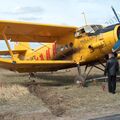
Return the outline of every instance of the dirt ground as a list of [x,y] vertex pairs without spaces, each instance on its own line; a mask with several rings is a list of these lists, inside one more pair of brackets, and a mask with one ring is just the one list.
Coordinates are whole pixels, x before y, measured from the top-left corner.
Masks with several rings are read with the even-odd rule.
[[[107,83],[103,82],[104,81],[94,82],[89,82],[88,87],[82,88],[84,87],[78,87],[78,86],[74,84],[74,79],[77,74],[77,73],[76,69],[72,69],[65,71],[65,70],[53,73],[38,73],[36,74],[36,78],[33,78],[29,79],[28,74],[24,74],[16,73],[5,70],[0,69],[0,120],[88,120],[105,116],[120,114],[120,84],[118,80],[117,85],[117,90],[115,95],[108,93],[107,88]],[[92,72],[92,77],[94,77],[98,75],[102,75],[103,73],[96,69],[95,68]],[[103,90],[103,85],[106,85],[105,90]]]

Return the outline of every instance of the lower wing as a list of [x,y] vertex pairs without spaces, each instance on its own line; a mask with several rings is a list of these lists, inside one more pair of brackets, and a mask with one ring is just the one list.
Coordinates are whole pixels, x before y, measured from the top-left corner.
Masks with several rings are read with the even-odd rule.
[[73,61],[63,61],[61,60],[62,61],[57,60],[53,61],[55,60],[49,61],[50,60],[44,61],[46,60],[42,61],[32,61],[34,60],[26,61],[19,60],[16,62],[12,62],[12,60],[11,60],[0,58],[0,67],[6,69],[13,71],[17,71],[21,73],[28,72],[39,72],[56,71],[62,69],[70,68],[76,66],[76,63]]

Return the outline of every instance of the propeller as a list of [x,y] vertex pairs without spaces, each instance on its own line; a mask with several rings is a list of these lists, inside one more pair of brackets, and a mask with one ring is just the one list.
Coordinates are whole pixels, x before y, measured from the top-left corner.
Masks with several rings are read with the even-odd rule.
[[[120,34],[119,32],[119,37],[117,42],[115,44],[112,49],[112,52],[116,52],[120,50]],[[120,20],[118,16],[116,11],[115,10],[113,6],[111,6],[112,9],[115,16],[118,21],[119,24],[120,22]]]
[[118,39],[118,40],[115,44],[112,49],[112,52],[116,52],[120,50],[120,39]]

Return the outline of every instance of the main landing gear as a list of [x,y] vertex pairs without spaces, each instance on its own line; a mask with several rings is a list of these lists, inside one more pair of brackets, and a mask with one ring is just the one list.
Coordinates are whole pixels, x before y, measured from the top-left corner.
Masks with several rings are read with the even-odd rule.
[[[77,75],[75,78],[75,83],[79,85],[79,86],[86,87],[87,87],[87,84],[88,80],[87,80],[90,73],[94,67],[102,71],[103,71],[105,70],[101,68],[101,67],[94,64],[90,65],[86,65],[84,71],[82,75],[81,73],[81,69],[79,64],[77,64],[78,77]],[[104,64],[103,64],[100,62],[99,61],[100,66],[101,64],[103,68],[104,67],[105,68]],[[89,68],[89,69],[88,70],[88,68]]]
[[77,64],[78,75],[75,77],[75,82],[80,88],[80,86],[87,87],[86,82],[87,75],[86,77],[85,72],[87,70],[86,66],[85,69],[84,74],[81,74],[81,69],[79,64]]

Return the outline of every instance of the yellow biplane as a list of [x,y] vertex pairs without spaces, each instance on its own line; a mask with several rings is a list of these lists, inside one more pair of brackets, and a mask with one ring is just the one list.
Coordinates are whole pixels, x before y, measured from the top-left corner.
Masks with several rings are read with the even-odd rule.
[[[120,29],[120,25],[119,24],[113,25],[106,27],[101,26],[103,25],[88,25],[81,27],[62,26],[54,25],[48,25],[33,23],[22,22],[8,21],[0,21],[0,39],[5,41],[8,48],[8,50],[4,51],[0,51],[1,58],[0,59],[0,67],[14,71],[17,71],[21,73],[26,72],[30,73],[34,72],[49,71],[55,71],[63,69],[75,67],[77,66],[79,74],[80,74],[80,66],[85,65],[86,65],[85,72],[88,66],[99,68],[97,69],[104,70],[96,65],[98,64],[102,64],[100,65],[104,66],[103,62],[105,62],[105,57],[108,53],[112,52],[112,47],[116,52],[120,47],[117,43],[117,49],[115,45],[119,40]],[[40,48],[34,49],[30,48],[29,43],[30,42],[35,42],[44,44]],[[15,48],[12,50],[8,41],[9,40],[16,43]],[[7,56],[5,55],[10,55],[10,57],[8,58],[4,58],[1,56]]]

